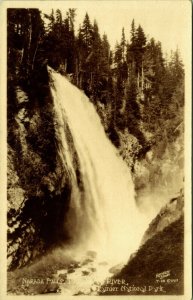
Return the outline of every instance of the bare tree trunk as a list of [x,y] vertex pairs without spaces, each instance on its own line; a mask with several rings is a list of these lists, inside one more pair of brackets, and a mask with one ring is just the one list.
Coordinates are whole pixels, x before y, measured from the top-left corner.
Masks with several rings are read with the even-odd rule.
[[27,51],[27,73],[29,76],[30,70],[30,52],[31,48],[32,32],[32,25],[31,18],[31,14],[30,10],[28,10],[29,18],[29,28],[28,32],[30,33],[28,35],[29,37]]
[[138,69],[137,80],[137,84],[138,90],[139,92],[140,82],[139,84],[140,77],[139,79],[140,74],[139,76],[139,71]]
[[143,64],[143,60],[142,63],[142,93],[144,89],[144,75]]
[[76,85],[79,86],[79,65],[78,58],[76,58],[75,66],[76,72]]
[[32,30],[31,13],[29,9],[27,11],[28,16],[27,14],[28,19],[27,17],[28,22],[25,25],[23,35],[24,33],[24,44],[22,57],[21,66],[21,72],[23,77],[28,78],[30,73],[30,58],[32,34]]
[[32,65],[31,68],[33,71],[34,67],[34,64],[37,51],[39,44],[39,39],[37,42],[36,49],[35,49],[32,61]]
[[80,83],[79,81],[80,85],[80,89],[82,89],[82,72],[80,70]]
[[67,59],[65,59],[64,70],[66,75],[67,67]]

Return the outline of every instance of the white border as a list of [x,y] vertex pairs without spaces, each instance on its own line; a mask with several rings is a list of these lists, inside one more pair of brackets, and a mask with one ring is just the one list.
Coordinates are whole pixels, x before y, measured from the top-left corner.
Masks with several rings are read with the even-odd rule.
[[[6,291],[7,276],[6,267],[6,227],[7,229],[6,220],[7,208],[6,193],[7,180],[6,177],[7,152],[6,141],[7,136],[6,129],[6,125],[7,119],[6,114],[7,100],[6,95],[7,69],[6,50],[7,32],[6,9],[10,7],[15,8],[33,8],[52,7],[58,7],[65,4],[65,6],[74,7],[82,5],[85,6],[90,4],[90,2],[96,2],[102,6],[107,4],[110,6],[112,2],[117,2],[117,6],[122,2],[127,3],[131,0],[123,1],[116,0],[112,1],[95,0],[79,1],[45,1],[5,1],[0,3],[0,35],[1,39],[0,48],[0,103],[0,148],[1,152],[0,169],[0,187],[1,197],[0,220],[0,299],[4,300],[13,299],[26,299],[26,297],[32,299],[45,299],[45,296],[7,296]],[[192,293],[192,272],[191,268],[192,264],[191,253],[191,207],[191,168],[192,164],[191,149],[191,135],[192,121],[191,117],[192,107],[191,86],[192,72],[191,68],[192,64],[191,57],[192,52],[191,33],[191,8],[191,1],[187,0],[177,1],[183,3],[184,9],[182,13],[186,14],[187,22],[187,30],[183,33],[187,36],[186,51],[186,56],[184,61],[186,74],[185,83],[185,166],[185,245],[185,278],[184,282],[185,286],[185,292],[183,296],[156,296],[152,295],[144,296],[118,296],[75,296],[84,299],[91,299],[97,297],[105,299],[113,297],[115,299],[123,297],[137,300],[140,299],[150,299],[150,298],[167,300],[174,299],[179,299],[190,300]],[[74,296],[49,295],[49,299],[69,299],[74,298]],[[178,2],[174,0],[151,0],[155,1],[165,2],[165,5],[170,2]],[[139,6],[141,1],[146,1],[148,6],[149,0],[134,0]]]

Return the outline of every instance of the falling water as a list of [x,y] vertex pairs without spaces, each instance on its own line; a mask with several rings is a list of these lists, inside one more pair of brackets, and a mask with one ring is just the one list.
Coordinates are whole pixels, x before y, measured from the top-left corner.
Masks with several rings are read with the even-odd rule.
[[[54,105],[58,151],[65,169],[68,173],[72,187],[70,205],[67,220],[65,220],[65,224],[73,237],[74,243],[79,250],[93,250],[106,259],[111,259],[115,262],[129,258],[130,254],[137,250],[144,231],[146,224],[135,203],[134,192],[134,187],[130,173],[124,162],[118,155],[116,149],[109,140],[105,133],[99,117],[93,105],[81,90],[73,85],[63,76],[47,67],[50,75],[51,89]],[[73,146],[76,151],[77,160],[69,142],[69,131],[73,142]],[[75,166],[75,160],[79,168],[80,178],[78,178]]]

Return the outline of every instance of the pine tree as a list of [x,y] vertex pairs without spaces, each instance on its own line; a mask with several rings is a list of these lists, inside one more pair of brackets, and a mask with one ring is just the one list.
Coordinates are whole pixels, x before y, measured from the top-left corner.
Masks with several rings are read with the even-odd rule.
[[63,50],[65,51],[64,56],[64,62],[67,74],[68,73],[73,73],[75,72],[76,56],[75,34],[74,27],[75,18],[76,14],[75,13],[75,9],[69,9],[66,13],[66,17],[63,22],[63,33],[62,40],[64,41],[63,46]]
[[99,32],[98,25],[95,19],[94,22],[92,33],[92,44],[91,49],[92,53],[91,64],[94,70],[98,72],[99,71],[101,55],[101,46],[102,48],[101,40]]
[[55,23],[60,25],[61,27],[62,21],[62,14],[60,10],[58,8],[56,11],[56,22]]
[[66,14],[69,20],[70,30],[70,31],[74,32],[74,25],[76,14],[76,9],[74,8],[70,8],[67,12]]
[[139,25],[136,31],[136,36],[135,40],[137,48],[140,48],[138,49],[143,50],[144,46],[145,48],[146,42],[146,38],[143,30],[141,26],[142,25]]
[[123,26],[122,30],[122,34],[120,46],[121,46],[122,54],[122,62],[123,64],[126,60],[126,42],[124,28]]
[[110,47],[107,36],[105,33],[102,38],[101,45],[102,49],[101,50],[101,59],[100,64],[101,62],[100,68],[102,73],[108,74],[110,70],[110,66],[112,62],[112,53],[110,51]]
[[121,65],[122,59],[122,49],[121,45],[117,42],[116,43],[115,47],[114,60],[115,64],[116,62],[117,68]]
[[94,20],[94,25],[93,23],[91,34],[92,32],[92,37],[90,47],[90,51],[86,61],[87,62],[86,69],[89,74],[89,84],[90,96],[95,102],[100,95],[102,87],[101,78],[100,73],[101,75],[100,64],[101,66],[100,60],[101,62],[102,49],[101,40],[98,27],[96,20]]
[[91,48],[92,43],[93,31],[89,16],[88,17],[88,13],[87,12],[83,21],[83,23],[81,27],[81,36],[84,43],[86,47],[85,48],[85,49],[87,53],[88,54]]
[[136,41],[136,31],[135,22],[133,18],[131,25],[130,35],[131,34],[130,42],[131,43],[127,44],[127,50],[126,57],[127,63],[129,66],[131,74],[132,72],[136,73]]
[[49,20],[49,22],[46,29],[47,33],[53,30],[53,25],[54,27],[55,21],[54,11],[52,8],[51,13],[50,15],[44,14],[44,17]]
[[184,68],[180,55],[178,48],[177,50],[171,53],[171,56],[170,61],[168,66],[169,70],[171,73],[171,77],[173,78],[173,82],[174,86],[178,84],[184,77]]
[[136,30],[135,25],[135,21],[133,18],[131,25],[131,37],[130,41],[132,43],[130,43],[132,48],[134,49],[136,45]]

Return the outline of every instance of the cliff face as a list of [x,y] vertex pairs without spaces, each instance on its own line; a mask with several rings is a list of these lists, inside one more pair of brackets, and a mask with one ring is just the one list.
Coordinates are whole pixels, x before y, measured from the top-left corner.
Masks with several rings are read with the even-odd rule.
[[[120,294],[125,295],[167,295],[182,295],[184,286],[184,266],[184,213],[183,215],[184,199],[183,192],[182,190],[178,197],[171,199],[160,211],[157,216],[153,219],[145,233],[142,240],[141,245],[138,250],[132,255],[127,263],[121,271],[118,268],[113,277],[117,283],[119,279],[126,286],[120,290]],[[116,294],[111,287],[111,284],[105,284],[103,287],[103,295],[114,295]],[[156,287],[162,286],[156,290]],[[119,285],[117,285],[117,289],[119,289]]]
[[183,217],[184,199],[183,190],[181,190],[179,196],[170,200],[160,211],[158,214],[152,221],[149,225],[149,227],[146,231],[143,237],[141,244],[143,244],[157,234],[165,229],[166,227]]
[[152,147],[150,151],[147,152],[144,158],[140,160],[136,160],[134,167],[133,177],[135,185],[136,191],[136,196],[137,202],[139,206],[143,210],[149,213],[152,219],[154,218],[161,208],[168,204],[169,201],[174,198],[178,198],[180,194],[183,189],[184,181],[184,139],[183,126],[182,124],[179,130],[179,136],[173,141],[161,141],[157,144]]
[[[136,254],[125,266],[122,270],[113,277],[114,281],[118,283],[118,279],[122,282],[124,282],[124,286],[120,291],[119,295],[160,295],[165,298],[164,295],[183,295],[184,291],[184,278],[183,274],[184,252],[184,220],[182,215],[178,220],[165,227],[163,231],[157,233],[150,239],[138,250]],[[115,295],[110,284],[103,286],[103,295]],[[119,288],[119,284],[113,286]]]
[[68,209],[68,203],[70,192],[70,186],[66,174],[61,168],[60,158],[57,153],[55,146],[54,125],[54,120],[52,114],[52,104],[48,88],[44,96],[44,100],[46,105],[37,100],[35,94],[31,95],[30,92],[26,92],[22,87],[12,85],[12,93],[9,92],[9,102],[14,102],[16,108],[8,122],[8,189],[7,193],[8,197],[8,269],[12,269],[23,266],[36,257],[44,252],[55,244],[68,238],[67,234],[63,225],[64,216]]

